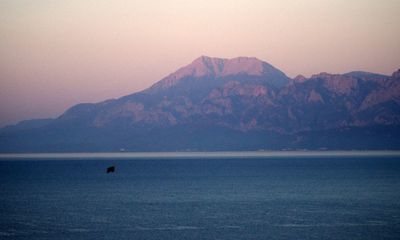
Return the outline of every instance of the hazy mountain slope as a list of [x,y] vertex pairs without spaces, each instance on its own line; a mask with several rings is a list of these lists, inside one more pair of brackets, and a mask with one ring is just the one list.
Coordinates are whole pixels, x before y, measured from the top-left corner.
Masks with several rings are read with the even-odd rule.
[[58,118],[30,126],[25,121],[23,129],[19,124],[0,131],[0,151],[5,152],[82,151],[118,151],[122,149],[129,151],[221,150],[296,149],[300,148],[317,149],[400,149],[400,141],[397,137],[400,129],[400,72],[396,72],[391,76],[362,72],[352,72],[341,75],[324,73],[315,75],[308,79],[300,76],[292,80],[279,70],[267,63],[254,58],[243,57],[231,59],[211,58],[203,56],[166,77],[146,90],[123,97],[94,104],[79,104],[69,109]]

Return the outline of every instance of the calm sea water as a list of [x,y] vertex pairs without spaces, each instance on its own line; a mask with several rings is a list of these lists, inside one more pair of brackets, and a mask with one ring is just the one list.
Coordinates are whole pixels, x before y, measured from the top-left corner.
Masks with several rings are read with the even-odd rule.
[[[166,159],[75,159],[63,159],[41,161],[37,159],[0,160],[0,239],[192,239],[400,239],[400,157],[309,157],[295,158],[291,157],[267,158],[175,158]],[[105,168],[111,165],[116,165],[116,173],[106,175]]]

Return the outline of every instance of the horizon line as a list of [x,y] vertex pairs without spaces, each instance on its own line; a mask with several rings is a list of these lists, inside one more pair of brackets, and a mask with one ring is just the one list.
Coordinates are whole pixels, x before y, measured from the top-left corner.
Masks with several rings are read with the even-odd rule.
[[61,159],[69,160],[88,159],[140,159],[171,159],[175,158],[182,159],[186,158],[193,159],[231,158],[237,159],[244,158],[282,158],[287,157],[291,158],[316,157],[322,157],[326,158],[337,157],[400,157],[400,150],[321,150],[317,151],[313,150],[277,150],[273,151],[185,151],[163,152],[93,152],[71,153],[0,153],[0,161],[11,160],[28,160],[30,159],[35,160],[44,159],[42,160]]

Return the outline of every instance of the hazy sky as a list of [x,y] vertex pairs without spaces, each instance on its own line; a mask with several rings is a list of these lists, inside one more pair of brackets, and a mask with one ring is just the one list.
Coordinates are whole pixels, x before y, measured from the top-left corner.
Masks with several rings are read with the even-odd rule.
[[400,67],[400,0],[392,0],[142,0],[134,1],[112,0],[68,0],[64,1],[48,0],[0,0],[0,126],[25,119],[55,117],[74,104],[82,102],[94,102],[122,96],[145,88],[201,55],[229,58],[240,56],[253,56],[266,61],[293,77],[298,74],[309,75],[320,72],[342,73],[353,70],[361,70],[389,74]]

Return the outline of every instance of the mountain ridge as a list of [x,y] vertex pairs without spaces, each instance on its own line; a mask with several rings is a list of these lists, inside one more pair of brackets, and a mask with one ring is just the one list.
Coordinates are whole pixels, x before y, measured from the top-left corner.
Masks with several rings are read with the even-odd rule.
[[254,57],[239,57],[230,59],[224,58],[213,58],[206,56],[201,56],[196,59],[190,64],[184,67],[178,69],[178,70],[159,81],[149,88],[150,92],[153,89],[165,89],[175,85],[181,80],[187,77],[198,78],[210,77],[217,78],[229,77],[230,76],[242,74],[242,75],[262,77],[263,76],[267,78],[274,78],[280,80],[273,84],[277,86],[281,86],[287,83],[289,79],[285,74],[268,63],[260,60]]
[[308,78],[300,76],[290,80],[283,72],[271,65],[256,58],[239,57],[231,59],[215,58],[201,56],[188,65],[177,70],[143,91],[93,104],[88,103],[75,105],[53,120],[40,121],[30,124],[26,122],[22,126],[3,128],[0,132],[0,152],[50,151],[117,151],[121,149],[132,151],[219,150],[298,149],[400,149],[400,142],[397,137],[400,130],[400,69],[390,76],[358,71],[341,74],[318,73]]

